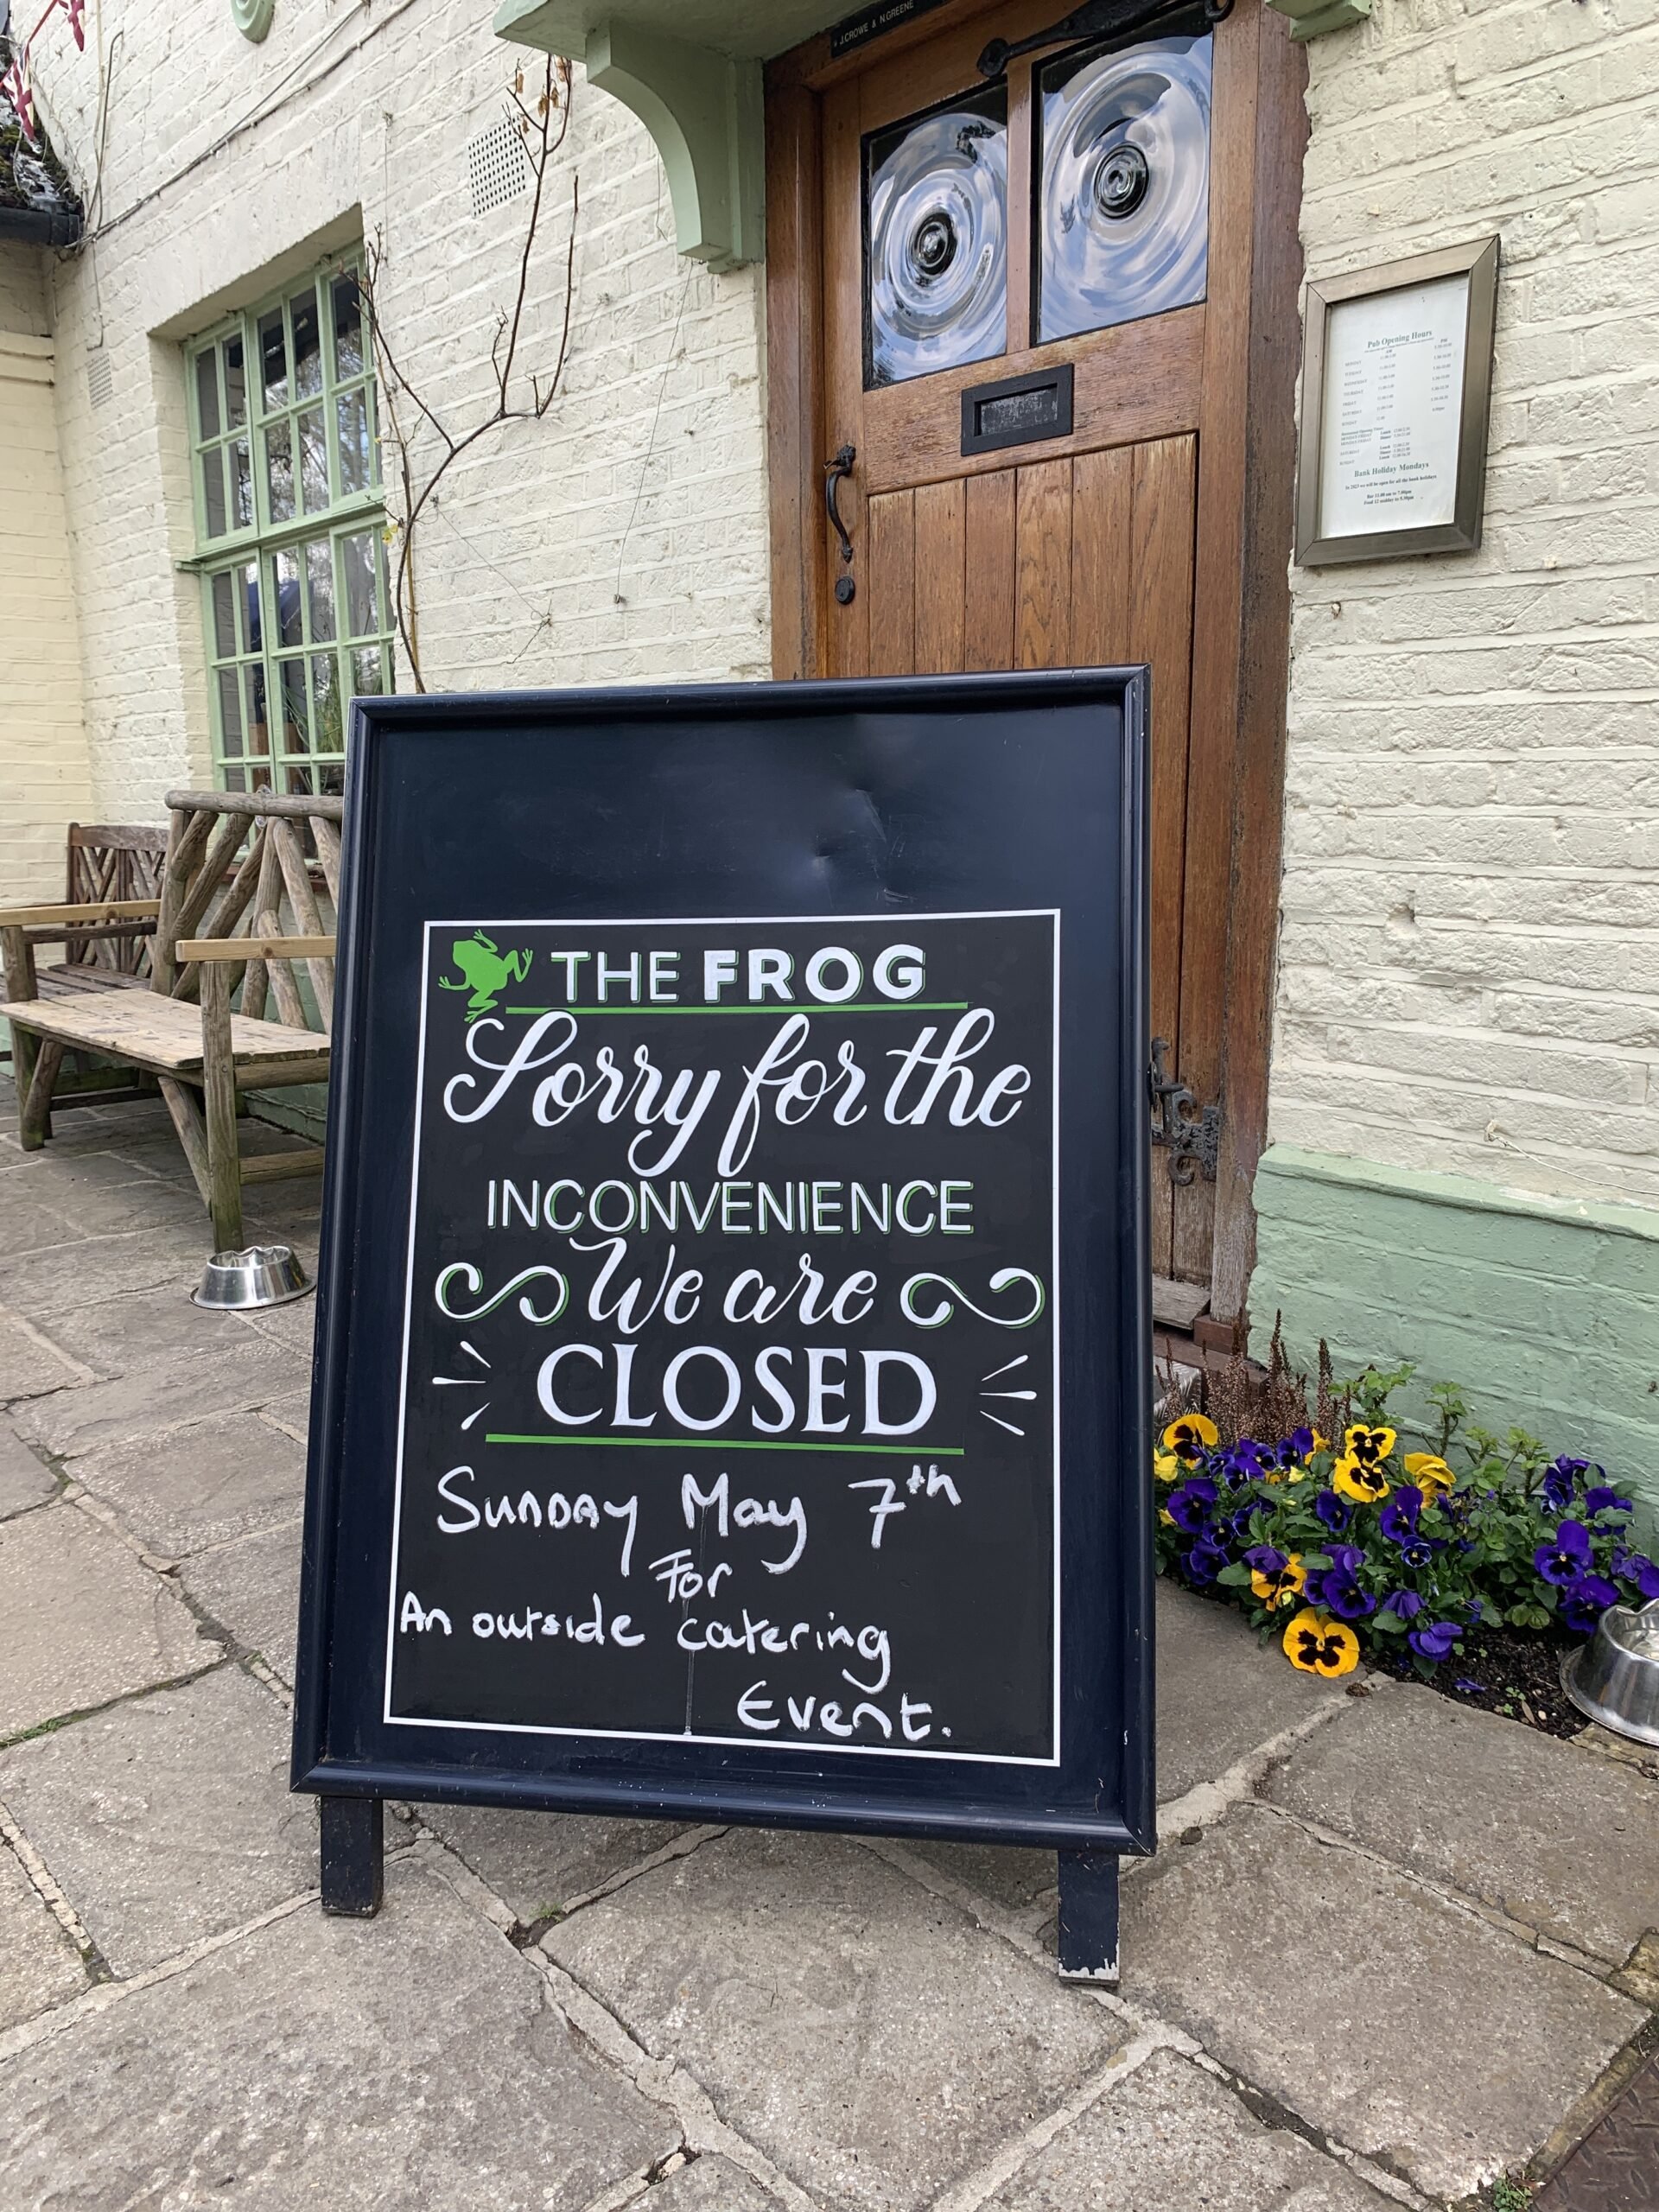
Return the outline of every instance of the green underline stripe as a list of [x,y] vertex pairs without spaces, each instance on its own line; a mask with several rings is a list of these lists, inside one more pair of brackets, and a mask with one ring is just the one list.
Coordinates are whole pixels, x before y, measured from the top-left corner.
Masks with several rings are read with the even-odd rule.
[[868,1445],[660,1437],[584,1436],[486,1433],[485,1441],[493,1445],[623,1446],[683,1450],[691,1449],[784,1452],[863,1455],[877,1453],[915,1458],[965,1457],[965,1447],[943,1447],[929,1445]]
[[817,1013],[826,1014],[873,1011],[967,1011],[969,1001],[882,1001],[870,1002],[806,1003],[779,1002],[774,1004],[735,1006],[717,1005],[700,1006],[624,1004],[549,1006],[510,1005],[504,1010],[511,1015],[537,1015],[562,1010],[574,1015],[615,1014],[663,1015],[772,1015],[790,1013]]

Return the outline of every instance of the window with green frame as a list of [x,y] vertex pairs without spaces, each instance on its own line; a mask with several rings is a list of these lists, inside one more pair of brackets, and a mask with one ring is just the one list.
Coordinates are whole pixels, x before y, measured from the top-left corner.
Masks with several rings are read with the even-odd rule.
[[354,260],[337,261],[228,321],[187,350],[198,552],[193,563],[202,577],[215,765],[226,788],[338,792],[342,788],[346,707],[352,696],[391,690],[390,626],[373,365]]

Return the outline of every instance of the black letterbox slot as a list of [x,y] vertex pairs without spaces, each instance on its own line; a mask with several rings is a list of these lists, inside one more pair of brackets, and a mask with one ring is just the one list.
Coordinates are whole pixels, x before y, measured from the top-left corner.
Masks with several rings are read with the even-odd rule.
[[961,452],[964,455],[1071,435],[1073,424],[1073,366],[1064,362],[1052,368],[970,388],[963,391]]

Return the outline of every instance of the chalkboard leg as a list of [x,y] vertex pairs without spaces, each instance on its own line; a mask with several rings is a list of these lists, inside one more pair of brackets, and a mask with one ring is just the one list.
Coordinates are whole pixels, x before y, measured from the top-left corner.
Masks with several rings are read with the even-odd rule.
[[1114,1853],[1062,1850],[1058,1855],[1059,1911],[1058,1928],[1058,1960],[1060,1978],[1116,1987],[1119,1977],[1118,1856]]
[[320,1796],[321,1834],[321,1904],[325,1914],[368,1918],[376,1916],[383,1901],[384,1801],[375,1797],[325,1796]]

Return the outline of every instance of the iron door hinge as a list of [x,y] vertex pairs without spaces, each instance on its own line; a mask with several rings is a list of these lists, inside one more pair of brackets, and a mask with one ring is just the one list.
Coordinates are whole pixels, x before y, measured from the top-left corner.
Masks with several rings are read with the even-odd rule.
[[1221,1127],[1221,1109],[1217,1104],[1200,1108],[1190,1089],[1166,1071],[1168,1039],[1156,1037],[1151,1044],[1151,1061],[1147,1072],[1152,1115],[1151,1141],[1168,1150],[1168,1171],[1171,1182],[1184,1185],[1192,1184],[1196,1168],[1206,1181],[1217,1180]]

